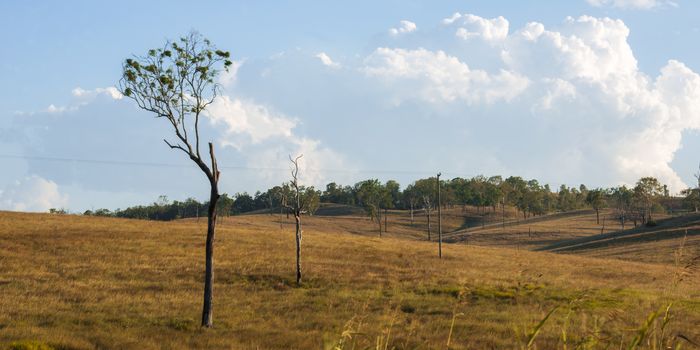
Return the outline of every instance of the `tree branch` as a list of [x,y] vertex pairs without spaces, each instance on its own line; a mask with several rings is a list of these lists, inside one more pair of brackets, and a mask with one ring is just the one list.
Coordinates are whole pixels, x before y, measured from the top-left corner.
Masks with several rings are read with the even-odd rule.
[[190,156],[190,153],[180,145],[178,144],[174,144],[176,145],[171,144],[165,139],[162,140],[172,149],[178,149],[184,152],[189,156]]

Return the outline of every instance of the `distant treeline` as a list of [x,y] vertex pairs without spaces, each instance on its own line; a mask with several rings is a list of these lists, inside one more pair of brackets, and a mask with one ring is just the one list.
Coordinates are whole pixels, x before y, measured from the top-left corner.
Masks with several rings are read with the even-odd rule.
[[[561,186],[555,190],[534,180],[526,180],[520,177],[512,176],[504,179],[500,176],[487,177],[477,176],[469,179],[461,178],[440,181],[442,205],[446,207],[463,206],[476,207],[478,212],[503,210],[507,207],[514,207],[525,218],[535,215],[593,207],[597,211],[606,207],[614,209],[620,220],[648,222],[653,220],[652,213],[667,210],[678,210],[684,208],[697,211],[700,206],[700,196],[697,188],[685,190],[683,202],[670,196],[667,186],[659,182],[656,178],[646,177],[639,180],[634,187],[621,186],[607,189],[590,189],[583,185],[576,187]],[[390,180],[385,183],[372,179],[359,182],[352,186],[344,186],[330,182],[322,192],[311,187],[304,188],[302,200],[310,204],[308,214],[312,215],[322,202],[350,205],[364,208],[370,217],[378,217],[382,210],[393,209],[415,210],[420,209],[427,211],[433,210],[437,202],[437,179],[433,177],[415,181],[402,190],[398,182]],[[170,201],[162,195],[157,201],[149,205],[143,205],[112,211],[105,209],[86,211],[83,215],[107,216],[159,220],[168,220],[206,216],[208,202],[200,202],[192,198],[182,201]],[[252,195],[244,192],[233,195],[223,194],[217,205],[218,214],[226,216],[259,211],[285,213],[288,201],[293,196],[290,186],[286,183]]]

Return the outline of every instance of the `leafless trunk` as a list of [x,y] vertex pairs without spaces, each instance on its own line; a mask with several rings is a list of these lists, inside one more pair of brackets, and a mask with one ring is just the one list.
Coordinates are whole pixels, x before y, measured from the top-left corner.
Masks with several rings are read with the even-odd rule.
[[[414,223],[414,205],[412,201],[410,204],[410,215],[411,225],[415,224]],[[697,212],[697,209],[696,210]]]
[[381,209],[378,205],[376,210],[376,218],[378,225],[378,230],[379,236],[381,239],[382,235]]
[[428,240],[431,241],[431,217],[430,208],[426,208],[427,219],[428,235]]
[[625,228],[625,213],[623,212],[620,217],[621,225],[621,229],[624,230]]
[[597,224],[600,224],[599,215],[599,209],[597,208],[595,208],[596,214],[596,218]]
[[289,157],[293,167],[291,171],[292,180],[291,185],[294,192],[295,199],[294,197],[293,207],[287,207],[287,216],[291,210],[295,219],[296,227],[295,235],[296,251],[296,281],[297,287],[301,285],[302,278],[301,261],[301,246],[303,230],[302,229],[301,216],[306,210],[302,207],[301,196],[301,190],[298,181],[298,176],[299,166],[298,162],[302,155],[301,155],[293,159]]
[[505,227],[505,201],[503,201],[502,204],[502,228],[504,231]]
[[384,210],[384,232],[386,233],[388,232],[387,219],[388,215],[387,214],[388,210],[386,207]]
[[441,216],[441,207],[442,201],[441,203],[440,179],[441,173],[437,173],[437,183],[438,215],[438,238],[439,258],[443,257],[442,256],[442,237]]
[[[211,189],[210,192],[210,198],[208,212],[208,219],[205,258],[205,276],[204,295],[202,317],[202,326],[210,328],[213,324],[213,312],[212,308],[213,292],[213,274],[215,232],[217,215],[216,210],[216,205],[220,196],[218,189],[218,181],[220,175],[214,153],[213,143],[209,143],[209,148],[212,165],[211,172],[205,171],[209,177]],[[206,166],[201,160],[198,164],[204,171]]]
[[296,285],[300,285],[302,279],[301,266],[301,248],[302,232],[302,228],[301,219],[299,214],[295,213],[296,231],[295,237],[296,241]]

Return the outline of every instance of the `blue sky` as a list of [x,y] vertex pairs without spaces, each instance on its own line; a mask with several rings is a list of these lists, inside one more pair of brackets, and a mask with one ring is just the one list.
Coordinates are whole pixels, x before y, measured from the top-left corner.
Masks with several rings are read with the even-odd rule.
[[[224,78],[225,97],[212,110],[204,132],[216,142],[223,171],[222,190],[231,193],[264,189],[287,179],[287,154],[304,153],[306,182],[320,187],[331,179],[348,185],[365,178],[396,179],[403,184],[440,170],[449,176],[520,175],[552,184],[607,186],[633,182],[638,176],[657,176],[677,190],[693,183],[700,146],[700,52],[698,46],[700,3],[687,1],[625,0],[578,0],[574,1],[356,1],[343,3],[322,1],[211,2],[155,1],[151,2],[37,1],[0,3],[0,31],[4,44],[0,51],[0,146],[5,170],[0,175],[0,209],[42,211],[58,205],[76,211],[101,207],[115,208],[152,201],[161,193],[175,199],[204,198],[207,192],[203,176],[161,142],[169,129],[111,90],[119,78],[121,61],[196,28],[221,48],[230,50],[239,69]],[[148,163],[158,166],[57,161],[48,158]]]

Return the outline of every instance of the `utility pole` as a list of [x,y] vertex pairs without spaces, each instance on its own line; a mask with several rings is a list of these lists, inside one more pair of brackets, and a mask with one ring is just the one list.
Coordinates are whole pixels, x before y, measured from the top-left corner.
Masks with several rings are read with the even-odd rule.
[[438,210],[438,226],[439,248],[439,258],[443,257],[442,256],[442,239],[441,218],[441,202],[440,179],[441,173],[437,173],[437,184],[438,204],[437,202]]

